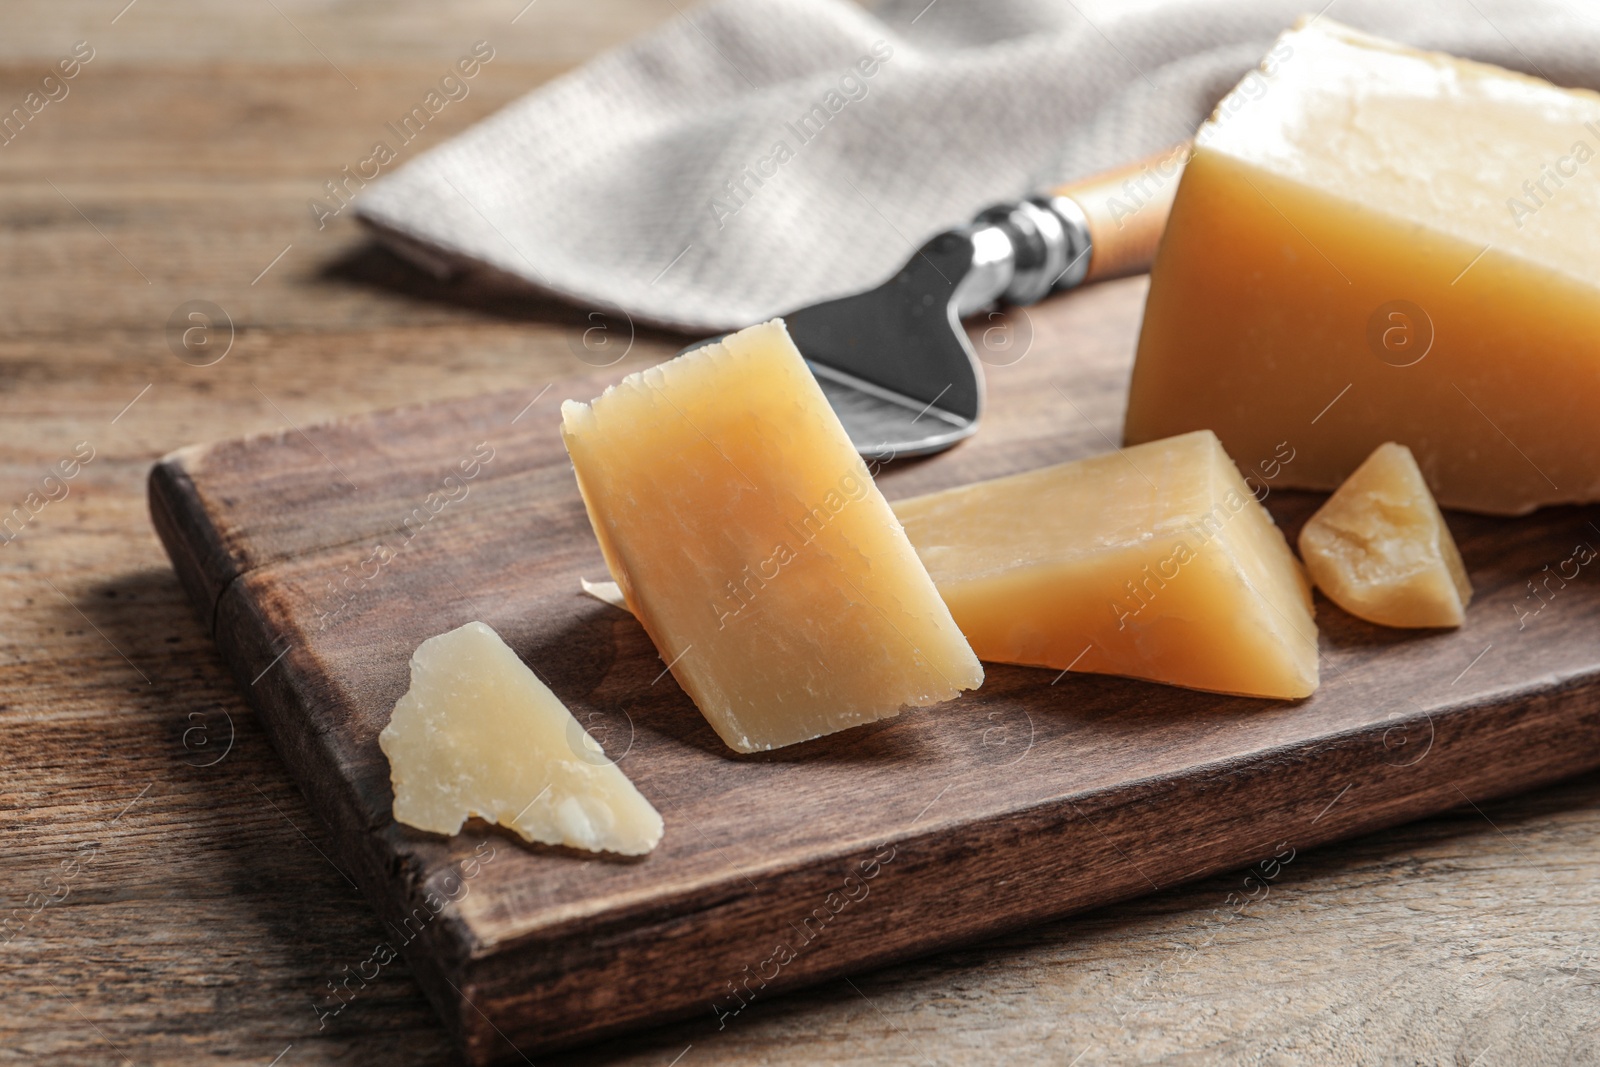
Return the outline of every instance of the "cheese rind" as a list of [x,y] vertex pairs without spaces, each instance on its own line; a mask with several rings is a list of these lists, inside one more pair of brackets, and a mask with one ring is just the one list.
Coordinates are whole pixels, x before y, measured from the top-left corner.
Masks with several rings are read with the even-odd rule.
[[1314,584],[1343,609],[1366,620],[1392,627],[1460,627],[1473,592],[1459,550],[1409,448],[1388,442],[1374,451],[1307,522],[1299,537],[1299,550]]
[[467,817],[477,816],[509,828],[529,841],[637,856],[652,851],[663,835],[662,818],[563,705],[493,629],[478,621],[421,642],[411,660],[411,684],[378,739],[390,763],[396,820],[419,829],[448,835],[458,833]]
[[1308,584],[1287,543],[1211,432],[1201,431],[1104,455],[901,501],[894,507],[959,624],[982,660],[1130,676],[1192,688],[1261,697],[1293,699],[1308,696],[1318,685],[1317,636]]
[[1519,515],[1544,504],[1600,500],[1600,374],[1594,340],[1600,333],[1600,97],[1481,64],[1413,51],[1322,20],[1282,36],[1263,70],[1251,73],[1199,133],[1154,264],[1126,419],[1126,441],[1136,443],[1200,428],[1213,429],[1231,454],[1250,460],[1287,439],[1298,455],[1276,484],[1332,490],[1385,440],[1409,446],[1442,505],[1474,511]]
[[781,322],[773,320],[628,377],[590,404],[563,404],[563,434],[589,516],[612,576],[672,673],[725,743],[742,753],[780,747],[951,698],[982,683],[980,665]]

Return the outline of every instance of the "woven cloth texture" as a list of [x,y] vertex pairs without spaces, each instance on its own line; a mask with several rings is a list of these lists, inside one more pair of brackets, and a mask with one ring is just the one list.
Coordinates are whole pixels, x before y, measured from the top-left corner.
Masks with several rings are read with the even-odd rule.
[[1336,0],[1323,11],[1280,0],[887,0],[867,9],[842,0],[723,0],[679,14],[654,31],[540,87],[469,130],[414,159],[360,193],[357,214],[415,257],[438,265],[485,264],[577,304],[688,332],[732,329],[876,284],[892,274],[924,240],[996,203],[1113,166],[1183,140],[1301,14],[1328,18],[1411,45],[1477,58],[1572,86],[1600,87],[1600,5],[1590,0]]

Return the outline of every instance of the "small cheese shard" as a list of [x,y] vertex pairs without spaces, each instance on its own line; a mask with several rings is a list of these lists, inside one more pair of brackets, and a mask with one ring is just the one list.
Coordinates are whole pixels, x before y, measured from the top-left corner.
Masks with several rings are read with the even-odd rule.
[[1302,698],[1318,687],[1317,635],[1308,583],[1282,535],[1211,432],[1200,431],[1103,455],[901,501],[894,506],[956,619],[982,660],[1123,675],[1198,689],[1261,697]]
[[448,835],[457,833],[468,816],[477,816],[509,828],[530,841],[634,856],[650,852],[662,838],[663,824],[659,814],[563,705],[492,628],[476,621],[422,642],[411,659],[411,684],[378,739],[390,762],[396,820],[419,829]]
[[1299,537],[1300,553],[1315,585],[1344,610],[1368,621],[1392,627],[1453,627],[1461,625],[1473,591],[1457,546],[1409,448],[1387,442],[1374,451],[1307,522]]
[[585,578],[580,578],[580,584],[583,591],[596,599],[625,611],[629,609],[619,586],[613,581],[592,582]]
[[1600,337],[1600,93],[1567,89],[1491,66],[1407,49],[1322,19],[1285,35],[1200,130],[1155,261],[1126,417],[1126,438],[1131,444],[1207,427],[1243,462],[1270,455],[1286,439],[1298,455],[1274,485],[1332,490],[1385,440],[1408,444],[1443,506],[1495,514],[1521,514],[1545,504],[1600,501],[1600,386],[1594,338]]
[[936,705],[982,683],[980,665],[781,322],[775,319],[630,376],[590,404],[563,404],[563,434],[590,519],[613,577],[670,670],[726,744],[742,753],[777,748],[896,714],[902,707]]

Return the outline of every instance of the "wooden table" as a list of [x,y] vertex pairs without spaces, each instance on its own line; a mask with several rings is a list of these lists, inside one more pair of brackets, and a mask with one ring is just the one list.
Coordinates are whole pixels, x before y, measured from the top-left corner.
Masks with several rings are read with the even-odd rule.
[[[450,1063],[451,1045],[401,962],[392,963],[337,1019],[320,1028],[313,1006],[386,935],[366,903],[324,857],[326,841],[197,624],[148,522],[143,480],[156,457],[184,443],[307,424],[346,413],[525,384],[583,371],[568,342],[584,325],[576,311],[503,293],[444,294],[363,238],[344,215],[318,231],[306,202],[478,39],[497,50],[467,99],[450,105],[424,134],[431,145],[591,54],[677,14],[658,0],[462,0],[454,3],[240,5],[186,0],[12,0],[0,14],[0,102],[8,112],[78,40],[95,56],[0,156],[0,503],[37,509],[0,553],[0,799],[6,846],[0,873],[0,1063],[51,1057],[74,1063]],[[1590,1062],[1600,1053],[1600,775],[1507,801],[1470,803],[1442,817],[1294,856],[1261,900],[1236,915],[1226,904],[1244,872],[1159,891],[1137,901],[755,1006],[724,1030],[695,1021],[567,1056],[562,1062],[631,1064],[1309,1061],[1490,1064]],[[202,368],[175,357],[169,317],[188,301],[218,305],[234,324],[225,358]],[[676,338],[641,332],[629,360],[638,367],[672,352]],[[44,477],[83,442],[95,457],[65,486]],[[1055,344],[1049,305],[1034,310],[1037,346]],[[1536,625],[1562,626],[1557,599]]]

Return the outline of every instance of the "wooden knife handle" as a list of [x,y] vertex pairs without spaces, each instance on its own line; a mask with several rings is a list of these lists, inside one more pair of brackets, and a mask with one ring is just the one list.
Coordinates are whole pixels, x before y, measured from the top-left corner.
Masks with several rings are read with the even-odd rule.
[[1192,147],[1186,142],[1106,173],[1056,187],[1048,195],[1069,200],[1081,211],[1089,233],[1091,248],[1085,281],[1095,281],[1140,273],[1149,270],[1167,221],[1182,171]]

